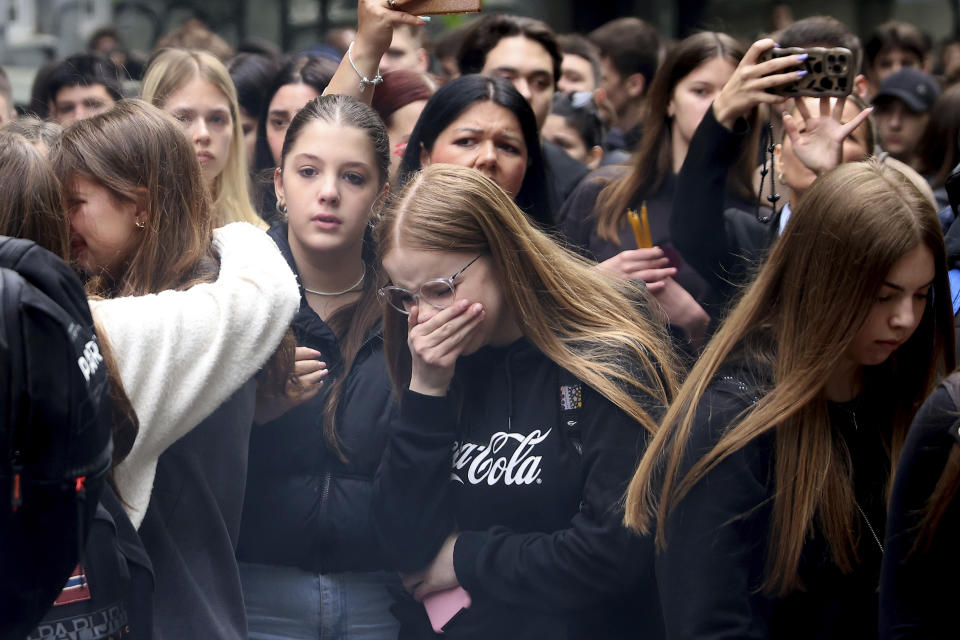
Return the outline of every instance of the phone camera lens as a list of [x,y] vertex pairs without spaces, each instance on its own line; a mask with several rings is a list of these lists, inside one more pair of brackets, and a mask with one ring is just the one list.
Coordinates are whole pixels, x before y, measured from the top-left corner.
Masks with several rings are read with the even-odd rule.
[[828,61],[828,62],[832,63],[836,61],[836,56],[832,55],[828,55],[827,59]]

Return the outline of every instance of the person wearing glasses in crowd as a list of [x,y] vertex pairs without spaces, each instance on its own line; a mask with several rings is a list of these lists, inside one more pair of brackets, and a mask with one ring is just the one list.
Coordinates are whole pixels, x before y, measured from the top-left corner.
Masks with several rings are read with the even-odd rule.
[[647,307],[652,303],[641,287],[607,276],[539,230],[500,187],[477,171],[455,165],[433,164],[412,178],[375,227],[376,246],[391,284],[380,289],[384,305],[384,349],[401,410],[390,422],[387,448],[377,478],[373,502],[381,539],[390,563],[399,568],[408,592],[395,607],[403,638],[435,638],[422,603],[436,592],[462,586],[473,602],[444,627],[445,638],[619,638],[638,629],[657,633],[659,616],[652,591],[652,540],[631,536],[622,524],[621,500],[626,483],[677,382],[668,336]]

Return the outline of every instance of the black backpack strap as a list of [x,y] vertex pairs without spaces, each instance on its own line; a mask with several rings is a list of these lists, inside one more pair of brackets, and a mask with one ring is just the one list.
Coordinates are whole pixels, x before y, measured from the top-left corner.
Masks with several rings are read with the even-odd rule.
[[578,454],[582,455],[582,434],[579,424],[582,411],[582,382],[565,369],[558,367],[558,373],[560,397],[560,420],[562,429],[575,448]]

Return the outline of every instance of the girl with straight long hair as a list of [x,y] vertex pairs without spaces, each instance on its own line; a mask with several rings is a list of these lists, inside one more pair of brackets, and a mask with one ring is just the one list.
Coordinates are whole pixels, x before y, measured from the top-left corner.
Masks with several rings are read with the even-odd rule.
[[219,226],[236,221],[243,221],[265,228],[265,224],[256,213],[251,204],[241,117],[235,88],[226,67],[209,52],[168,49],[155,55],[144,77],[141,98],[171,114],[179,123],[194,145],[206,185],[211,193],[214,225]]
[[461,586],[472,597],[472,605],[443,628],[448,638],[534,637],[567,638],[625,637],[632,629],[657,634],[660,618],[652,588],[652,543],[623,529],[620,501],[631,473],[677,383],[667,335],[646,307],[651,302],[642,289],[608,277],[537,229],[501,187],[472,169],[436,163],[413,177],[376,225],[377,249],[392,284],[383,288],[385,354],[401,410],[390,422],[389,440],[378,477],[374,506],[382,542],[390,563],[399,568],[409,593],[394,609],[402,624],[401,637],[434,638],[421,601],[440,591]]
[[301,282],[301,304],[293,324],[302,392],[293,391],[278,401],[258,403],[257,422],[251,436],[250,466],[238,552],[251,638],[396,638],[398,624],[388,609],[392,601],[387,588],[401,586],[383,553],[373,525],[372,506],[373,480],[385,446],[387,425],[395,409],[382,350],[377,264],[369,233],[370,221],[386,198],[390,163],[388,137],[384,124],[370,107],[345,96],[331,95],[312,100],[298,112],[288,128],[274,182],[278,202],[287,219],[269,232]]
[[[246,621],[235,553],[254,401],[253,377],[277,348],[296,309],[297,289],[289,269],[264,233],[245,223],[229,225],[214,235],[211,209],[196,153],[171,116],[140,100],[124,100],[109,111],[70,126],[52,153],[52,165],[64,188],[70,231],[71,258],[88,277],[88,293],[104,299],[91,301],[94,317],[115,350],[119,375],[140,421],[140,433],[126,458],[113,470],[116,484],[152,562],[156,578],[153,612],[153,638],[234,638],[246,636]],[[293,364],[282,350],[267,369],[281,389]]]
[[[706,334],[709,316],[697,303],[709,295],[706,284],[696,271],[684,262],[672,245],[669,227],[670,213],[675,199],[684,199],[688,194],[676,191],[676,176],[683,164],[693,134],[711,103],[730,77],[744,53],[743,47],[729,35],[713,32],[702,32],[684,39],[671,50],[654,77],[647,93],[642,123],[643,137],[628,166],[604,167],[587,177],[571,195],[560,214],[563,233],[576,245],[596,259],[602,268],[619,277],[643,280],[658,299],[682,343],[693,343],[692,350],[697,350]],[[738,169],[731,178],[727,196],[749,200],[755,158],[743,153]],[[652,247],[638,247],[628,216],[628,209],[640,213],[644,204],[648,209]]]
[[900,172],[874,163],[848,163],[822,176],[810,187],[760,273],[722,325],[687,378],[641,462],[627,495],[626,524],[657,539],[656,573],[668,638],[715,637],[793,637],[816,638],[874,637],[887,490],[914,412],[942,375],[953,367],[953,323],[942,236],[934,208]]

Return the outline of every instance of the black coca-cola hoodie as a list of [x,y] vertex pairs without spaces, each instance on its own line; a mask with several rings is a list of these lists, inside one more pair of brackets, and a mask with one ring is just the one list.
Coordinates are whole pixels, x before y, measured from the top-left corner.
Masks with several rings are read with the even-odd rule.
[[[375,487],[374,508],[382,544],[391,564],[408,573],[423,568],[431,561],[450,532],[460,532],[453,554],[457,581],[471,594],[473,603],[446,626],[444,638],[583,638],[660,637],[662,629],[652,570],[653,541],[633,535],[622,526],[621,499],[648,440],[644,429],[600,394],[566,374],[524,338],[505,348],[486,348],[459,360],[450,393],[444,398],[405,391],[400,413],[390,425],[388,444]],[[422,606],[403,593],[393,611],[402,621],[401,638],[434,638]],[[651,398],[640,399],[657,419],[664,409]],[[561,386],[566,387],[566,405],[561,402]]]

